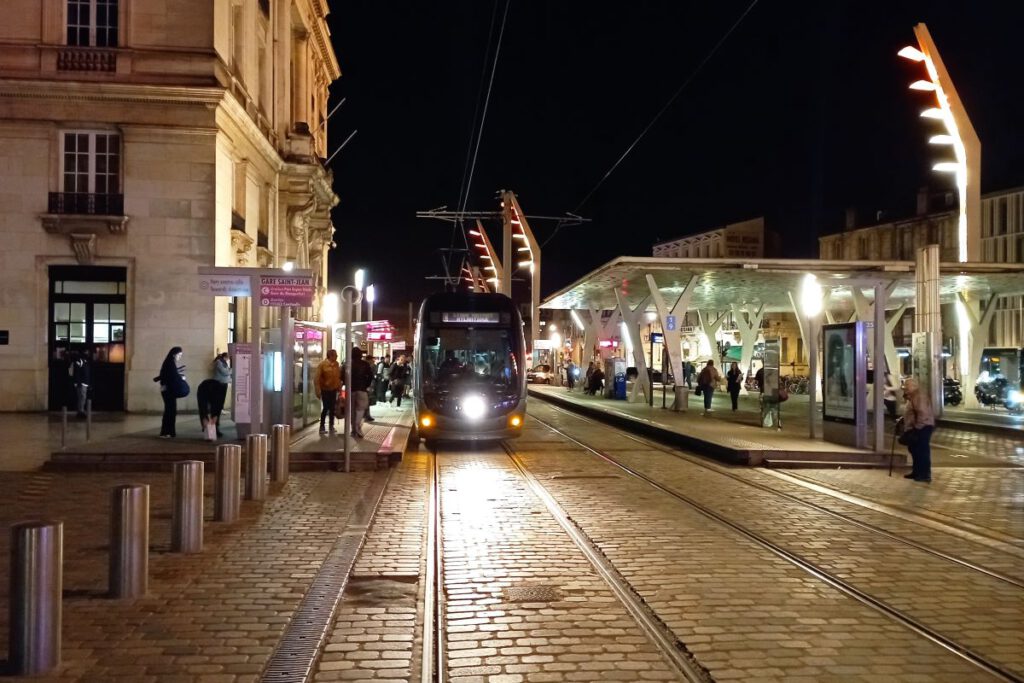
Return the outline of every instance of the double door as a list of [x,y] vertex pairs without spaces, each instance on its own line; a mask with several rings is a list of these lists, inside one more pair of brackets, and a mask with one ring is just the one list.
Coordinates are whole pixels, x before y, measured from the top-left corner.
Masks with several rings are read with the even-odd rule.
[[49,409],[54,410],[75,406],[75,394],[72,376],[72,362],[81,356],[89,366],[90,382],[89,396],[95,411],[120,411],[125,409],[125,367],[127,324],[125,268],[56,266],[50,268],[50,292],[48,308],[49,342]]

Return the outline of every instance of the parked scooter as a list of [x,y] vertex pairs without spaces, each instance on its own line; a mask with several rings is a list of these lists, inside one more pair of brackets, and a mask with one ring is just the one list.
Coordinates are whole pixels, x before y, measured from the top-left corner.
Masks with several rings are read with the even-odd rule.
[[1003,404],[1007,397],[1007,381],[1001,377],[987,382],[979,382],[975,387],[975,395],[980,405],[993,408]]
[[945,378],[943,382],[943,397],[945,405],[959,406],[963,399],[960,382],[951,378]]

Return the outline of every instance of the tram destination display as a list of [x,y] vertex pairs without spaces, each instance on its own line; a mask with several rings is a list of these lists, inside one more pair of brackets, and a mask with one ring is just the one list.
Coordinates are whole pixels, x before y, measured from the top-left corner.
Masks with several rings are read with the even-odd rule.
[[442,312],[442,323],[471,324],[496,324],[500,322],[501,317],[499,312],[491,311],[459,311],[455,312]]

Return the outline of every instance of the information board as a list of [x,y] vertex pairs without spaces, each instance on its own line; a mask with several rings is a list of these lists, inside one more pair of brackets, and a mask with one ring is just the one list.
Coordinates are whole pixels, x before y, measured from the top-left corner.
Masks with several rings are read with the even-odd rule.
[[823,419],[853,424],[856,420],[857,401],[862,400],[856,389],[857,364],[864,362],[856,354],[856,323],[823,325],[823,386],[822,409]]
[[264,306],[284,306],[305,307],[312,306],[314,291],[312,276],[292,276],[260,275],[260,303]]
[[212,296],[239,297],[247,297],[251,295],[251,277],[246,275],[214,275],[200,274],[198,280],[200,292]]

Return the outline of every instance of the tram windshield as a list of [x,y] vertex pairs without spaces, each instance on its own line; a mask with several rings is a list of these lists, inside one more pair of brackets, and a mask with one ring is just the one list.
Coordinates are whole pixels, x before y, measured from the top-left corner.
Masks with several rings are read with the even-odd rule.
[[465,328],[442,328],[428,331],[422,352],[421,372],[425,387],[443,390],[457,385],[470,383],[498,388],[510,388],[518,386],[520,369],[516,360],[514,343],[508,329],[481,329],[469,327]]

